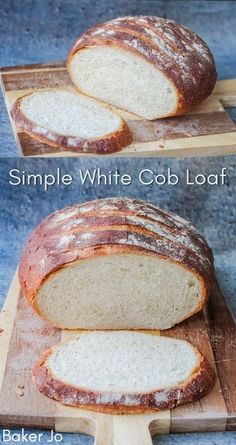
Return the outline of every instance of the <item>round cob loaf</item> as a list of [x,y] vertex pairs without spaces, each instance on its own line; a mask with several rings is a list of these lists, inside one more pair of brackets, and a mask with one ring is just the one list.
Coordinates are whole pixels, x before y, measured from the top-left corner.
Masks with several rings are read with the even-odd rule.
[[108,329],[130,329],[135,328],[166,329],[188,317],[201,309],[211,289],[213,274],[213,264],[212,253],[205,240],[190,223],[169,212],[142,201],[125,198],[110,198],[93,201],[58,211],[46,218],[34,231],[26,244],[20,263],[19,274],[22,291],[39,314],[55,325],[62,328]]
[[68,56],[68,70],[75,85],[86,94],[139,115],[147,119],[151,119],[182,114],[198,104],[211,94],[216,81],[216,70],[213,57],[206,43],[193,32],[184,26],[163,18],[148,16],[143,16],[119,18],[94,26],[77,39]]

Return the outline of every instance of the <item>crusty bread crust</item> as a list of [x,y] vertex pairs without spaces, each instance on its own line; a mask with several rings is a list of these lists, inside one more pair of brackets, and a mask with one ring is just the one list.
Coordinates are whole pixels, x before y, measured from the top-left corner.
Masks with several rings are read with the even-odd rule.
[[[69,53],[67,61],[67,67],[73,82],[76,83],[71,65],[74,56],[88,47],[99,45],[110,46],[114,46],[135,54],[145,59],[161,71],[172,83],[177,92],[177,101],[175,109],[168,116],[178,115],[186,112],[207,98],[211,93],[214,87],[217,75],[213,56],[205,42],[193,32],[187,28],[170,20],[157,17],[139,16],[135,17],[125,17],[112,20],[92,27],[77,39]],[[167,117],[167,115],[159,116],[160,117]]]
[[53,147],[58,148],[62,151],[67,150],[78,153],[89,154],[95,154],[104,155],[117,152],[121,150],[128,145],[131,144],[133,138],[130,129],[125,121],[121,120],[121,127],[114,133],[107,135],[100,139],[88,139],[72,136],[62,135],[51,130],[40,126],[26,117],[21,108],[21,102],[28,96],[29,96],[35,93],[30,93],[18,98],[11,108],[11,116],[14,121],[16,126],[34,138]]
[[109,393],[107,393],[107,401],[106,405],[100,403],[102,393],[89,390],[85,388],[74,387],[64,382],[57,379],[53,374],[47,364],[47,359],[57,346],[46,351],[33,369],[32,373],[34,381],[39,391],[47,396],[60,402],[66,405],[74,406],[88,410],[92,410],[112,414],[138,414],[155,411],[171,409],[179,405],[195,401],[206,395],[212,388],[214,384],[215,377],[213,369],[207,360],[196,349],[196,353],[199,357],[198,364],[194,372],[188,380],[177,386],[164,389],[153,388],[153,391],[148,393],[125,393],[117,395],[111,394],[109,402]]
[[123,198],[107,198],[73,206],[56,212],[45,219],[34,231],[27,242],[20,261],[19,270],[19,277],[22,291],[36,312],[41,316],[37,301],[37,294],[45,280],[51,278],[55,273],[59,273],[60,269],[83,260],[100,256],[128,254],[146,255],[165,259],[193,272],[200,282],[202,293],[201,301],[192,312],[188,314],[177,323],[201,310],[212,288],[213,276],[213,260],[212,253],[205,240],[190,223],[169,212],[162,210],[155,206],[138,200]]

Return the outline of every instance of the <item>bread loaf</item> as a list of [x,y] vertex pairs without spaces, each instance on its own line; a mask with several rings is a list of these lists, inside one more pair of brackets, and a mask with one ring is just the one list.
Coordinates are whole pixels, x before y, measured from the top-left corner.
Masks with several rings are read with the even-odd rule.
[[39,390],[46,395],[63,403],[64,404],[118,414],[170,409],[182,404],[197,400],[208,393],[214,383],[214,372],[205,358],[188,342],[171,338],[135,332],[122,331],[104,332],[100,331],[84,334],[52,348],[45,353],[33,370],[34,380]]
[[178,115],[186,112],[209,96],[216,82],[216,71],[213,57],[206,43],[194,33],[184,26],[163,18],[155,17],[141,16],[119,18],[92,27],[76,41],[68,56],[68,69],[72,80],[79,89],[86,94],[150,120],[162,117]]
[[132,136],[126,123],[117,115],[94,100],[81,94],[77,94],[71,91],[62,89],[50,89],[31,93],[19,98],[14,104],[11,111],[11,115],[16,125],[35,138],[51,146],[80,153],[88,153],[106,154],[118,151],[132,142]]
[[190,223],[175,215],[143,201],[125,198],[108,198],[73,206],[56,212],[45,219],[34,231],[27,242],[20,261],[19,274],[22,290],[35,310],[44,318],[57,327],[73,329],[166,329],[187,318],[201,309],[211,289],[213,273],[213,263],[211,251],[204,239]]

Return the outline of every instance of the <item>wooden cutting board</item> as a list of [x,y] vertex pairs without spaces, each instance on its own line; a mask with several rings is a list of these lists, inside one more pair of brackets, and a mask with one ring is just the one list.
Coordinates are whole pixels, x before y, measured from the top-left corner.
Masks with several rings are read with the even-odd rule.
[[[115,154],[115,156],[204,156],[231,154],[236,153],[236,126],[223,107],[236,107],[236,79],[218,81],[212,95],[199,106],[193,109],[186,115],[175,118],[160,119],[155,121],[145,121],[133,114],[108,106],[122,116],[128,123],[134,135],[134,142],[123,150]],[[8,112],[13,102],[20,96],[37,89],[64,87],[74,89],[63,62],[59,63],[28,65],[0,69],[1,84]],[[11,120],[14,134],[21,156],[88,156],[53,148],[35,140],[24,132],[17,129]]]
[[148,414],[115,416],[93,412],[65,406],[40,394],[33,383],[31,376],[31,369],[45,349],[58,342],[76,334],[70,331],[61,331],[50,326],[36,315],[20,292],[17,273],[14,278],[0,318],[0,425],[9,427],[14,426],[53,429],[59,432],[79,432],[96,436],[95,445],[152,445],[151,435],[179,432],[236,430],[236,330],[235,323],[217,284],[204,311],[168,331],[162,333],[166,335],[189,340],[214,364],[217,378],[215,386],[209,395],[197,402],[167,411]]

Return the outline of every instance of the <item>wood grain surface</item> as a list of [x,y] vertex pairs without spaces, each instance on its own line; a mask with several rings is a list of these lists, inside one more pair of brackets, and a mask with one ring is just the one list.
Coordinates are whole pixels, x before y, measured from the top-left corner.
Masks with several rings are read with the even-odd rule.
[[54,429],[61,432],[78,432],[92,435],[96,437],[95,445],[151,445],[151,435],[179,432],[236,430],[236,328],[235,323],[216,282],[211,296],[203,311],[171,329],[161,333],[165,335],[188,340],[197,347],[205,355],[215,368],[216,376],[216,383],[210,394],[197,402],[187,404],[169,411],[148,414],[115,416],[65,406],[40,394],[32,381],[31,372],[32,367],[44,350],[60,341],[79,333],[71,331],[61,331],[50,326],[36,315],[20,291],[18,280],[16,273],[0,318],[0,352],[1,356],[0,377],[0,426],[6,426],[33,427]]
[[[120,152],[116,153],[115,156],[198,156],[219,155],[236,153],[236,126],[223,107],[236,106],[236,79],[218,81],[211,97],[185,115],[173,118],[161,119],[154,121],[145,121],[133,114],[110,106],[105,105],[119,114],[127,121],[133,133],[134,138],[133,143]],[[2,88],[8,112],[16,99],[26,93],[39,89],[64,87],[74,89],[63,61],[47,64],[26,65],[2,68],[0,72]],[[49,146],[34,139],[15,127],[11,119],[13,131],[21,156],[92,156],[90,155],[78,154]]]

